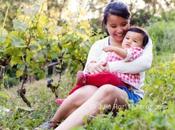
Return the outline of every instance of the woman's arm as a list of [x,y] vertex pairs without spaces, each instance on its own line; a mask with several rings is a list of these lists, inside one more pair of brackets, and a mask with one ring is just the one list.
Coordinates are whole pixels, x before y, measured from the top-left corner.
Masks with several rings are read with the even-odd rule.
[[90,72],[90,73],[96,70],[97,67],[97,71],[98,70],[100,71],[105,69],[103,67],[100,63],[99,65],[99,61],[101,61],[101,59],[104,55],[105,57],[105,54],[103,50],[104,47],[108,45],[107,43],[108,39],[107,38],[103,39],[99,41],[98,41],[92,45],[90,51],[89,51],[87,60],[84,70],[84,72]]
[[142,55],[133,61],[131,62],[120,61],[112,62],[108,63],[108,65],[110,72],[116,72],[114,71],[125,73],[137,73],[142,72],[150,68],[152,63],[153,56],[152,51],[152,42],[150,38],[149,41],[144,50]]

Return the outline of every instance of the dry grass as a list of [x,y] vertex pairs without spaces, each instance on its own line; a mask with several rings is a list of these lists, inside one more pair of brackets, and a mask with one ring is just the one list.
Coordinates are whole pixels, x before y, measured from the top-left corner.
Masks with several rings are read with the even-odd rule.
[[[54,94],[51,91],[47,86],[47,79],[41,79],[43,80],[36,81],[30,82],[32,83],[27,83],[25,84],[26,92],[26,97],[31,103],[33,108],[35,109],[39,107],[38,105],[41,103],[46,103],[46,104],[50,102],[54,102],[55,98]],[[23,107],[27,107],[27,105],[22,101],[21,97],[17,94],[17,90],[21,87],[20,84],[19,85],[8,89],[4,89],[3,91],[8,94],[9,99],[7,104],[11,104],[13,106]],[[62,98],[66,97],[68,93],[72,87],[73,85],[72,78],[71,76],[67,74],[68,75],[63,75],[62,78],[60,85],[57,91],[58,95]],[[53,84],[57,84],[58,78],[58,76],[54,76],[51,78],[55,81],[54,82]]]

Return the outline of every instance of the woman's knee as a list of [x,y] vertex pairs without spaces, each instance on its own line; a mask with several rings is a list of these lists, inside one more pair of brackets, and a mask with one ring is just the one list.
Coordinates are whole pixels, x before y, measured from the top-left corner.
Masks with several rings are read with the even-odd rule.
[[96,87],[88,85],[88,86],[83,87],[77,90],[69,96],[71,97],[70,100],[71,98],[71,103],[76,106],[78,107],[79,106],[82,104],[94,94],[97,89]]
[[115,86],[108,84],[101,86],[97,92],[97,93],[96,97],[99,98],[97,99],[103,103],[107,103],[112,104],[115,102],[118,104],[126,104],[126,102],[128,99],[127,93],[122,90],[119,88],[118,88]]
[[116,92],[116,87],[112,85],[108,84],[101,86],[98,91],[100,91],[101,95],[102,93],[104,97],[105,97],[112,94],[112,93]]

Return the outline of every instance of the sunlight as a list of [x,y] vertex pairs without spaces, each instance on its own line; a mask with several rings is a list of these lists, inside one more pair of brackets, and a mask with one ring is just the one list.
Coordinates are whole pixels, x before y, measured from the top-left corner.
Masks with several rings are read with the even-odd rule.
[[[76,15],[74,14],[78,14],[81,13],[82,14],[84,12],[84,15],[82,15],[81,14],[81,19],[80,17],[78,18],[82,20],[83,19],[89,19],[94,18],[99,16],[98,11],[94,12],[87,12],[86,9],[88,1],[89,0],[84,0],[82,4],[80,0],[75,0],[77,1],[73,0],[70,0],[68,4],[68,10],[70,11],[68,14],[68,17],[66,14],[67,10],[65,10],[65,13],[64,18],[66,18],[70,17],[70,12],[71,12],[72,16]],[[136,4],[135,7],[140,8],[138,9],[143,8],[144,8],[145,4],[143,0],[134,0]],[[129,5],[131,2],[131,0],[124,0],[125,3]],[[96,7],[98,6],[102,6],[100,5],[96,5]],[[133,0],[132,1],[133,3]]]
[[68,3],[68,8],[71,12],[75,12],[74,13],[78,11],[79,5],[79,0],[74,1],[76,0],[70,0],[69,5]]
[[[80,4],[79,5],[80,1],[81,0],[75,0],[77,1],[73,0],[70,0],[68,6],[68,8],[72,13],[76,13],[78,11]],[[143,0],[134,0],[135,1],[134,4],[135,2],[135,7],[140,8],[138,9],[143,8],[144,8],[145,4]],[[131,3],[131,0],[124,0],[125,3],[130,4]],[[132,0],[132,2],[134,1]]]

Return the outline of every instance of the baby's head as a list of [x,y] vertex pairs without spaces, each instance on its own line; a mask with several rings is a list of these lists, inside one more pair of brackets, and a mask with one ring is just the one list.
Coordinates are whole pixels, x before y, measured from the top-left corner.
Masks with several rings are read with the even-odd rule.
[[133,26],[134,27],[130,27],[127,32],[123,40],[122,45],[123,48],[138,47],[144,48],[148,42],[149,38],[148,33],[147,35],[146,31],[143,31],[145,30],[139,27]]

